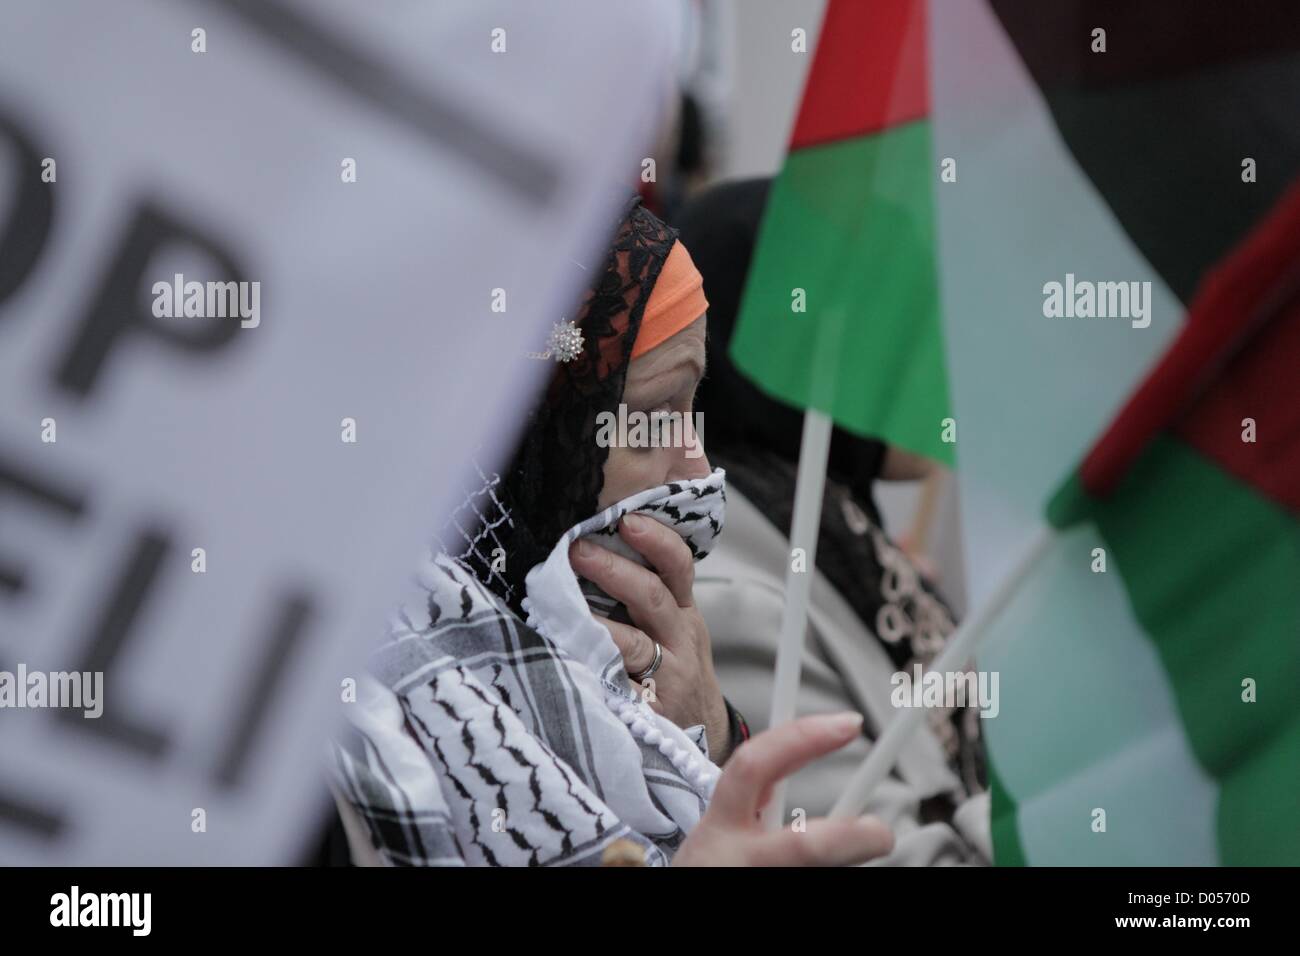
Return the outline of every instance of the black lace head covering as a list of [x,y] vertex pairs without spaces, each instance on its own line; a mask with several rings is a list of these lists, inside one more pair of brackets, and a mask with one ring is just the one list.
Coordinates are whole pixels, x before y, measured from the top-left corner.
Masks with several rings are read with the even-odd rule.
[[630,356],[648,300],[678,233],[645,209],[634,198],[624,210],[601,271],[585,295],[576,319],[584,338],[582,354],[568,362],[559,362],[541,399],[530,412],[513,458],[501,476],[483,476],[484,486],[467,500],[438,535],[444,552],[455,557],[517,612],[524,595],[523,578],[534,565],[545,559],[560,537],[574,524],[596,513],[608,449],[596,444],[597,416],[602,412],[616,412],[623,393]]

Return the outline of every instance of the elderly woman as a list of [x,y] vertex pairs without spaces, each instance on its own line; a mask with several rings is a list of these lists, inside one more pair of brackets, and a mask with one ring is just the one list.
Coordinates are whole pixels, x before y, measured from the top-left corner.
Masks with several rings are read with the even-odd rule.
[[[350,714],[350,733],[332,746],[334,787],[356,860],[401,865],[598,865],[618,848],[649,864],[851,864],[888,854],[893,836],[875,819],[810,821],[806,829],[763,832],[757,818],[776,781],[861,735],[861,716],[850,713],[808,717],[747,740],[743,720],[726,704],[713,673],[709,635],[693,596],[694,562],[707,555],[722,526],[725,474],[711,469],[688,422],[705,361],[705,301],[698,272],[674,232],[634,202],[623,215],[604,267],[582,306],[577,327],[554,342],[555,373],[526,423],[516,454],[503,475],[488,477],[454,517],[419,577],[419,588],[375,653]],[[651,422],[620,443],[601,424],[619,415]],[[687,424],[674,441],[657,431],[663,422]]]

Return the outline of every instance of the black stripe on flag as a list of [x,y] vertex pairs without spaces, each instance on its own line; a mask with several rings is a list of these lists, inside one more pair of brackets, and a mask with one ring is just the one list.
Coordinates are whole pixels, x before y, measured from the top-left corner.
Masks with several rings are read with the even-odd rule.
[[[1189,302],[1201,277],[1262,218],[1300,171],[1300,16],[1293,2],[1222,3],[1217,0],[1154,0],[1118,3],[1095,0],[990,0],[991,6],[1044,95],[1065,142],[1136,244],[1183,303]],[[1242,182],[1242,161],[1249,156],[1257,162],[1257,182]],[[1106,53],[1092,52],[1092,30],[1106,30]]]

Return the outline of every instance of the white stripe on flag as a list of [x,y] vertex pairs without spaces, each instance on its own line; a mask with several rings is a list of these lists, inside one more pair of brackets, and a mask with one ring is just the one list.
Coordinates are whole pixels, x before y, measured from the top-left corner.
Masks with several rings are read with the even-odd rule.
[[[1038,865],[1218,865],[1216,830],[1217,785],[1198,764],[1189,746],[1166,673],[1152,643],[1132,614],[1114,560],[1103,574],[1090,571],[1092,549],[1105,546],[1092,524],[1061,533],[992,628],[978,662],[980,670],[1000,672],[1000,714],[980,722],[995,770],[1018,807],[1019,836],[1027,863]],[[1106,832],[1093,832],[1093,813],[1098,807],[1106,812]]]

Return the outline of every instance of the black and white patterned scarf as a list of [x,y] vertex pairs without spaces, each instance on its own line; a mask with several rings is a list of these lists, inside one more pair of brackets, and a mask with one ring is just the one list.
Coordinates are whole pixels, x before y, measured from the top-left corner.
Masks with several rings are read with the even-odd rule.
[[331,748],[333,783],[364,821],[382,861],[395,865],[598,865],[605,847],[623,837],[643,845],[649,865],[666,865],[705,808],[720,771],[708,758],[703,725],[683,730],[653,711],[629,680],[621,656],[605,628],[597,622],[567,558],[571,542],[589,534],[616,550],[622,543],[612,532],[624,513],[648,514],[680,533],[698,558],[706,556],[722,526],[725,505],[724,474],[720,469],[707,478],[669,484],[634,495],[571,528],[526,576],[525,622],[463,564],[440,553],[422,567],[415,596],[395,616],[390,636],[374,654],[356,704],[348,705],[349,730]]

